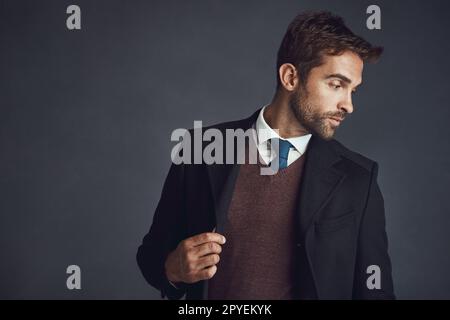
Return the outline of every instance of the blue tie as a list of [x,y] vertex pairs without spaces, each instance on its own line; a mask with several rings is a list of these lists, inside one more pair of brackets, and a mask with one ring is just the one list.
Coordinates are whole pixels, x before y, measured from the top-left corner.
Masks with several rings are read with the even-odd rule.
[[290,142],[286,140],[278,139],[279,143],[279,159],[278,157],[279,165],[279,169],[283,169],[287,167],[288,166],[287,163],[289,151],[293,146]]

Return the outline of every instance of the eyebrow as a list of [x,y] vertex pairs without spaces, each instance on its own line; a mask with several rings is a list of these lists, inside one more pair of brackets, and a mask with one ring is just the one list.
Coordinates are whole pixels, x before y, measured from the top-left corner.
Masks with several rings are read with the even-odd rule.
[[325,79],[336,78],[338,78],[347,83],[350,84],[352,83],[351,79],[350,79],[347,77],[339,73],[335,74],[332,74],[327,76]]
[[[339,73],[335,73],[337,74],[332,74],[328,75],[325,79],[336,78],[338,78],[345,82],[345,83],[350,84],[352,83],[351,79]],[[361,83],[356,86],[355,85],[354,91],[356,91],[356,87],[357,88],[363,83]]]

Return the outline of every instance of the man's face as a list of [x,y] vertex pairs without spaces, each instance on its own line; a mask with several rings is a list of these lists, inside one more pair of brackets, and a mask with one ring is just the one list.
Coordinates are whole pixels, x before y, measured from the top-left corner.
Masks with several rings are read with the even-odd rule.
[[311,133],[317,135],[326,140],[331,140],[337,128],[346,115],[353,112],[352,95],[356,87],[362,82],[363,61],[358,55],[350,51],[346,51],[338,56],[325,55],[323,58],[323,64],[312,69],[309,74],[305,85],[298,83],[297,89],[291,94],[289,105],[295,116],[302,126]]

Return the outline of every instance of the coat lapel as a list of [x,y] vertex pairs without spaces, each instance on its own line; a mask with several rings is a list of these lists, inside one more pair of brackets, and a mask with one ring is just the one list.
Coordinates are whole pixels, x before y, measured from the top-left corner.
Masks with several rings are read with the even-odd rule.
[[[234,189],[235,183],[239,172],[240,166],[235,159],[234,164],[216,164],[208,165],[207,167],[211,189],[213,197],[215,211],[216,225],[216,232],[223,232],[228,209]],[[256,120],[261,109],[256,110],[250,117],[237,122],[233,125],[226,129],[243,129],[244,131],[250,128]],[[237,148],[235,144],[234,149],[234,155],[237,156]],[[225,134],[224,129],[221,130],[225,138]],[[226,158],[226,149],[223,154]],[[226,145],[224,140],[224,147]]]
[[327,203],[337,189],[338,186],[343,180],[346,174],[332,166],[341,159],[341,158],[327,142],[313,134],[309,143],[305,156],[306,156],[300,191],[300,196],[298,208],[299,212],[299,226],[302,235],[304,235],[319,212]]
[[313,223],[318,217],[321,211],[333,196],[344,179],[346,174],[338,169],[334,166],[341,158],[327,142],[313,135],[311,138],[306,154],[306,160],[301,184],[298,208],[298,219],[301,238],[303,242],[306,253],[307,262],[311,271],[313,283],[316,289],[317,296],[320,300],[322,291],[317,280],[316,271],[314,267],[316,263],[315,259],[316,255],[313,234],[314,228],[312,228]]
[[[240,166],[235,160],[233,164],[217,164],[207,165],[207,168],[211,190],[213,196],[216,225],[215,231],[219,233],[223,234],[226,221],[229,204],[230,204],[236,180],[239,172]],[[244,131],[250,128],[256,120],[261,109],[256,110],[249,118],[239,121],[234,125],[227,129],[243,129]],[[208,300],[208,281],[203,281],[202,295],[202,299]],[[225,147],[227,143],[224,143],[224,151],[222,154],[226,157]],[[237,155],[237,149],[235,145],[234,150],[234,155]],[[223,136],[226,136],[224,131],[225,129],[222,129]]]

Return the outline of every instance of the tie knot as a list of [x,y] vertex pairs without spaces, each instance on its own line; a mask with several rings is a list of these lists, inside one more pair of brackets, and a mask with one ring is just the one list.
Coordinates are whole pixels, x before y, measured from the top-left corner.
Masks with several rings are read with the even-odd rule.
[[273,139],[272,142],[276,140],[278,141],[278,154],[279,168],[282,169],[287,168],[287,164],[288,156],[290,148],[294,147],[289,141],[281,139]]
[[281,139],[277,139],[279,144],[279,154],[280,158],[287,159],[288,157],[289,151],[293,146],[289,141]]

